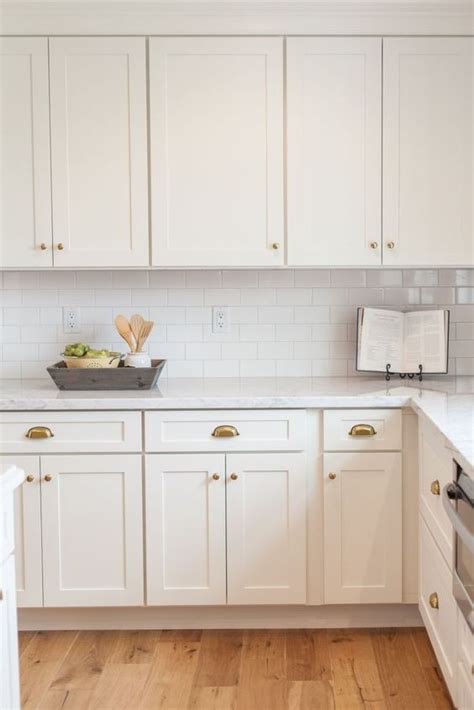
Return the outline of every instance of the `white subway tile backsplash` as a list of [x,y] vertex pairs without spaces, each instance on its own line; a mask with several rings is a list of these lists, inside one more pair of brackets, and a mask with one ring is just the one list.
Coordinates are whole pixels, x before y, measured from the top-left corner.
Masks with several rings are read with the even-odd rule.
[[[125,352],[126,346],[117,333],[112,319],[120,312],[127,317],[137,312],[156,322],[148,347],[151,357],[168,359],[163,377],[270,377],[344,376],[355,373],[356,306],[371,305],[387,308],[419,308],[448,307],[451,312],[451,373],[474,375],[474,269],[416,269],[412,270],[384,269],[277,269],[272,270],[112,271],[84,271],[0,272],[0,376],[6,378],[23,377],[48,377],[44,367],[58,359],[66,343],[81,340],[95,347],[109,347]],[[66,305],[80,307],[81,331],[70,335],[63,332],[63,310]],[[229,307],[229,332],[223,335],[212,331],[212,308],[220,305]]]

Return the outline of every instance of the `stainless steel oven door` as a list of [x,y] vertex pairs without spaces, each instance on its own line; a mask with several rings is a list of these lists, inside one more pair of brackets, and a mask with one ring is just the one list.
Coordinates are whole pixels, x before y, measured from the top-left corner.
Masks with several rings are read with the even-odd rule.
[[456,483],[448,484],[443,490],[443,505],[453,525],[454,533],[453,592],[458,604],[470,627],[474,632],[474,483],[463,471],[459,470]]

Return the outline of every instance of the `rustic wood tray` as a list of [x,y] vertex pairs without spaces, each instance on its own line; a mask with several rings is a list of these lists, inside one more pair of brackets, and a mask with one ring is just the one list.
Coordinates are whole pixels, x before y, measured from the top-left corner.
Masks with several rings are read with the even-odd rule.
[[143,368],[125,367],[122,361],[117,368],[68,368],[63,360],[47,368],[49,374],[59,390],[78,390],[82,391],[93,390],[150,390],[155,386],[167,360],[153,359],[151,368]]

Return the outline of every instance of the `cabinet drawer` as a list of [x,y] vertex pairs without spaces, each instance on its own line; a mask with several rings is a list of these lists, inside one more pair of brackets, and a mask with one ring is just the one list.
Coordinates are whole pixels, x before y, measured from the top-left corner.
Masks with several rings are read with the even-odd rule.
[[452,575],[429,530],[421,516],[420,518],[420,587],[419,608],[445,680],[452,697],[455,697],[457,654],[456,632],[457,616],[457,606],[452,591]]
[[[458,616],[457,632],[458,662],[464,665],[466,671],[471,681],[473,696],[474,696],[474,635],[471,630],[460,609],[458,608],[457,616]],[[474,697],[473,698],[473,707],[474,705]]]
[[[141,450],[141,414],[137,412],[113,412],[92,411],[88,412],[0,412],[0,428],[2,433],[0,445],[0,453],[31,453],[132,452]],[[28,432],[35,427],[41,427],[50,431],[54,436],[46,438],[28,438]]]
[[442,503],[442,490],[444,486],[452,481],[454,477],[454,465],[451,452],[443,446],[443,439],[441,435],[435,433],[426,423],[422,423],[419,436],[420,496],[420,510],[429,528],[449,567],[452,568],[452,559],[453,529]]
[[361,451],[400,450],[402,442],[401,409],[353,409],[349,410],[324,410],[324,447],[326,451]]
[[245,450],[258,451],[301,450],[305,448],[306,438],[306,411],[292,410],[252,411],[244,410],[210,410],[208,411],[161,411],[145,413],[145,444],[147,452],[220,451],[240,451]]

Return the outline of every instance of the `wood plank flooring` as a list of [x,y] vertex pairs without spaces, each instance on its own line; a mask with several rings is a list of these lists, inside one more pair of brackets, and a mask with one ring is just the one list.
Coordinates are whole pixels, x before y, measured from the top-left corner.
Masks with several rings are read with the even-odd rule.
[[20,655],[23,710],[34,708],[77,710],[338,710],[447,710],[453,707],[424,629],[387,629],[348,630],[144,631],[21,632],[20,637]]

